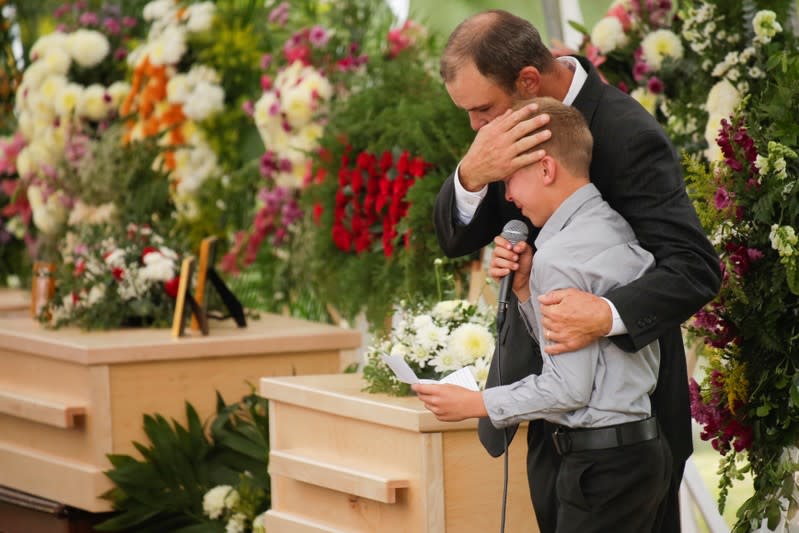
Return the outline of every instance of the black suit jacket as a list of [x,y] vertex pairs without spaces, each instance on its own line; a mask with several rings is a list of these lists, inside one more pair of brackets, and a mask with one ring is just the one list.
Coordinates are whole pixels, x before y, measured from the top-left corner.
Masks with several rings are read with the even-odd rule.
[[[635,351],[656,339],[660,342],[661,358],[657,389],[652,396],[653,406],[676,461],[684,461],[692,452],[688,379],[680,325],[715,296],[719,288],[720,280],[718,257],[706,236],[686,192],[679,159],[667,136],[655,119],[633,99],[619,90],[602,82],[593,66],[584,58],[578,58],[589,75],[573,105],[585,116],[594,139],[590,178],[606,199],[632,226],[641,245],[655,255],[656,268],[632,283],[603,295],[613,302],[628,330],[628,334],[613,337],[612,341],[627,351]],[[522,219],[529,223],[515,206],[505,200],[503,182],[490,183],[486,196],[469,225],[463,227],[456,222],[453,175],[446,180],[439,193],[435,209],[435,226],[440,245],[447,256],[456,257],[471,253],[491,242],[510,219]],[[501,384],[512,383],[532,373],[540,373],[542,362],[539,347],[526,331],[513,298],[503,330],[499,334],[498,348],[501,352],[501,370],[493,359],[486,386]],[[480,419],[480,439],[490,454],[497,456],[503,452],[502,432],[493,428],[488,419]],[[537,229],[531,227],[528,242],[532,244],[537,235]]]

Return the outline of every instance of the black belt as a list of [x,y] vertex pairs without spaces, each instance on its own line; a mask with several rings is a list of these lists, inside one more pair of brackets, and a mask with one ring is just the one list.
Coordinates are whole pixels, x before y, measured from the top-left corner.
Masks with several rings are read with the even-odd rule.
[[657,421],[654,416],[643,420],[598,428],[573,428],[559,427],[552,435],[555,447],[558,453],[562,455],[577,451],[606,449],[639,443],[657,438],[659,434]]

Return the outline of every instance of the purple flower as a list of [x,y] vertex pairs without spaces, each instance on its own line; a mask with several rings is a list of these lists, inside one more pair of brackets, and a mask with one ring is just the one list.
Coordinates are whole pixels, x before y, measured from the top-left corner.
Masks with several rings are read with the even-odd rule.
[[285,1],[282,2],[271,11],[268,17],[268,21],[271,23],[275,23],[281,26],[285,26],[288,20],[289,16],[289,3]]
[[249,116],[253,116],[254,112],[254,105],[252,101],[251,100],[247,100],[242,103],[242,110]]
[[721,210],[725,209],[731,205],[731,198],[727,190],[723,187],[719,187],[716,191],[714,196],[714,200],[715,206],[717,210]]
[[79,22],[81,25],[88,26],[97,25],[99,21],[99,17],[96,13],[87,11],[81,14],[79,18]]
[[664,84],[662,80],[655,76],[649,78],[647,83],[647,87],[649,91],[655,94],[661,94],[664,90]]
[[330,37],[330,33],[323,27],[319,25],[314,25],[310,30],[308,38],[312,45],[318,48],[324,47],[328,42]]
[[122,20],[122,25],[127,28],[132,28],[136,26],[138,22],[136,18],[128,16],[124,16]]
[[103,23],[103,25],[107,32],[111,35],[117,35],[120,33],[121,29],[120,23],[114,18],[106,18]]
[[266,70],[270,67],[272,60],[272,55],[270,54],[264,54],[261,56],[260,63],[260,69],[262,70]]

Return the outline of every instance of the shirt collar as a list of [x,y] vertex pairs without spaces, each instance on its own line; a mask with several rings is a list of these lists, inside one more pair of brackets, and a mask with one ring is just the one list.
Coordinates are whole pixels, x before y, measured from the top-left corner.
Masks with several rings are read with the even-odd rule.
[[556,59],[559,61],[566,64],[574,73],[569,89],[563,101],[564,104],[571,106],[585,83],[588,73],[576,58],[571,56],[563,56]]
[[550,217],[541,229],[538,236],[535,241],[536,248],[540,249],[547,241],[553,237],[569,224],[574,215],[586,204],[590,202],[595,203],[595,199],[602,200],[601,194],[593,183],[588,183],[574,192],[564,201],[561,204]]

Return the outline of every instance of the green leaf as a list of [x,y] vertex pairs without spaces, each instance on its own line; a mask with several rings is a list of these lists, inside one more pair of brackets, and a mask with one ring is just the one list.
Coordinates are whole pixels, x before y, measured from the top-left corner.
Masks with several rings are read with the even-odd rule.
[[766,511],[767,525],[770,530],[775,530],[778,525],[780,521],[781,515],[781,508],[777,500],[772,500],[768,505]]
[[768,416],[772,408],[771,405],[767,404],[761,404],[756,410],[756,415],[759,417],[764,417]]

